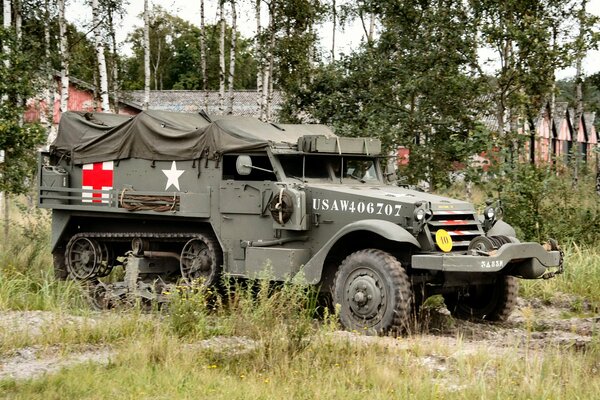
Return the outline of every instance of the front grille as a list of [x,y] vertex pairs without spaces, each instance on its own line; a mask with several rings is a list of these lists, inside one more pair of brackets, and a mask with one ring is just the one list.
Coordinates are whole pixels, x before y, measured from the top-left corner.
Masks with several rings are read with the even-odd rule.
[[484,235],[483,230],[474,212],[464,211],[435,211],[432,217],[428,222],[429,231],[432,237],[433,243],[435,243],[435,238],[436,232],[440,229],[446,230],[451,236],[453,243],[452,251],[457,251],[466,250],[471,240],[477,236]]

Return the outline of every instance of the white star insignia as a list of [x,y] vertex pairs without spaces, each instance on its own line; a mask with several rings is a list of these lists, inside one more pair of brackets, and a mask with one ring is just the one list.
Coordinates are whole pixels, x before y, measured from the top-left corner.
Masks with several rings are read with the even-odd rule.
[[167,179],[165,190],[167,190],[170,186],[174,186],[177,190],[180,190],[179,181],[179,177],[186,171],[184,170],[178,170],[175,161],[173,161],[172,164],[171,169],[167,170],[162,170],[162,172],[166,175]]

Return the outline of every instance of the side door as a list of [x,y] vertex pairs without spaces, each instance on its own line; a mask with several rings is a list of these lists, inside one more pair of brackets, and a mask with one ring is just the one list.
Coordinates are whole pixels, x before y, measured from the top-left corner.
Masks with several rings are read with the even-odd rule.
[[222,178],[219,190],[219,209],[221,221],[221,240],[225,249],[225,260],[226,271],[233,275],[246,275],[245,261],[246,257],[244,242],[260,240],[272,240],[274,236],[273,221],[268,211],[268,205],[273,195],[273,184],[277,179],[270,161],[266,153],[246,154],[250,157],[252,167],[248,175],[240,175],[237,171],[236,164],[239,155],[233,154],[224,155],[222,162]]

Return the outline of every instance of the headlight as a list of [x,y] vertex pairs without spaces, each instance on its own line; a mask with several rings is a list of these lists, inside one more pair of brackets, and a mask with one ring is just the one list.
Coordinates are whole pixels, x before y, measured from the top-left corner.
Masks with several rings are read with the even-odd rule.
[[425,215],[425,210],[423,209],[418,209],[415,213],[415,219],[420,222],[421,221],[424,219]]
[[485,208],[484,214],[485,218],[489,220],[493,220],[495,216],[496,213],[494,207],[490,207],[492,206]]

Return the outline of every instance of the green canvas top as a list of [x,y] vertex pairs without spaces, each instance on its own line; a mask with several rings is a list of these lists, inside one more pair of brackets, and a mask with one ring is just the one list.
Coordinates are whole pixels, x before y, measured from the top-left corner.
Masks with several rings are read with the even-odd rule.
[[322,125],[267,124],[257,119],[248,117],[222,116],[212,118],[212,122],[198,114],[147,110],[135,116],[129,116],[105,113],[67,112],[62,114],[57,137],[51,148],[53,152],[70,154],[75,164],[81,164],[130,158],[138,158],[152,160],[188,160],[201,158],[207,155],[211,158],[217,158],[222,154],[229,152],[263,150],[272,143],[286,143],[291,146],[296,145],[299,137],[306,135],[316,135],[335,136],[329,127]]

